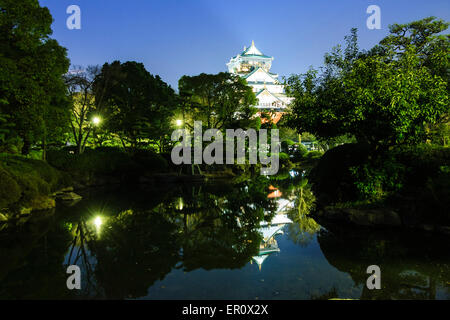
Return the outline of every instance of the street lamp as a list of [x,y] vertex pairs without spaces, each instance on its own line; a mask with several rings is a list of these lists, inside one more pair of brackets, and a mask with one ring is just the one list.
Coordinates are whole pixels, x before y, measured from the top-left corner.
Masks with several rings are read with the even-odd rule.
[[94,125],[98,126],[101,122],[102,121],[100,117],[96,116],[94,117],[93,117],[92,121]]

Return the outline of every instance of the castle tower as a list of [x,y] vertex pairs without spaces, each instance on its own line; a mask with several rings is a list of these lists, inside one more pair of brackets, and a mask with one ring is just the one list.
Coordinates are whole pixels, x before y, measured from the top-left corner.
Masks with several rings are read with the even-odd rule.
[[270,71],[274,58],[263,54],[260,50],[256,48],[253,40],[251,46],[246,48],[239,54],[231,59],[227,64],[228,72],[239,75],[247,81],[248,85],[252,87],[258,101],[255,107],[259,109],[259,115],[263,112],[267,112],[271,114],[271,121],[275,123],[280,120],[288,105],[293,99],[286,96],[284,86],[278,81],[278,75]]

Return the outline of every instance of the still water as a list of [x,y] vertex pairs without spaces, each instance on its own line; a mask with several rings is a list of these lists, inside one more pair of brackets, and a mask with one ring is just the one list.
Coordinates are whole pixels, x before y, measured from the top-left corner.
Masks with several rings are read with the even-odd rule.
[[[364,299],[450,299],[450,248],[448,238],[424,233],[407,233],[396,230],[370,230],[332,225],[322,225],[309,216],[314,207],[314,198],[304,178],[286,174],[273,178],[261,177],[235,184],[220,182],[201,184],[170,185],[162,182],[152,187],[95,189],[83,192],[83,200],[71,206],[59,205],[54,212],[39,215],[26,223],[5,228],[0,233],[0,299],[244,299],[248,300],[281,299],[318,299],[341,298]],[[75,263],[82,271],[81,290],[68,290],[66,286],[66,267]],[[375,264],[381,267],[381,290],[366,289],[367,267]]]

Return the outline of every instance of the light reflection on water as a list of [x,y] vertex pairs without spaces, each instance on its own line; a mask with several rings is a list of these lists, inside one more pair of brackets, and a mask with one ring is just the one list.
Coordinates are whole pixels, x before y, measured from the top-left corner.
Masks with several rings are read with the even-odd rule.
[[[221,183],[202,185],[159,185],[153,188],[130,190],[92,190],[84,194],[84,200],[72,207],[59,207],[52,218],[23,226],[19,230],[0,234],[0,252],[2,264],[0,268],[0,298],[65,298],[164,299],[318,299],[338,298],[369,299],[450,299],[450,266],[448,238],[395,231],[359,230],[328,225],[325,229],[307,214],[313,207],[314,199],[301,175],[288,174],[283,178],[269,180],[264,177],[236,185]],[[66,275],[65,268],[69,264],[78,264],[82,270],[82,291],[77,293],[68,291],[65,286]],[[379,264],[382,274],[382,290],[368,290],[365,286],[367,265]]]

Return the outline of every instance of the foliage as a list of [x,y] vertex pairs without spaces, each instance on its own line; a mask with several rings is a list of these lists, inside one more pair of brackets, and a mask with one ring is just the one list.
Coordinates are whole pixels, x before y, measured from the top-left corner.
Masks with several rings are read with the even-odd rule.
[[50,166],[45,161],[29,159],[19,156],[4,154],[0,154],[0,175],[2,183],[0,183],[0,207],[13,206],[28,206],[39,197],[46,196],[55,191],[69,184],[70,180],[68,176]]
[[375,203],[389,205],[403,212],[404,217],[411,218],[415,215],[421,219],[448,221],[448,200],[450,196],[449,173],[447,169],[450,164],[450,149],[434,145],[424,144],[409,146],[399,146],[373,157],[367,146],[354,144],[338,146],[324,154],[318,165],[312,172],[313,189],[320,199],[321,204],[333,204],[346,202],[359,203]]
[[94,91],[97,108],[104,110],[105,122],[105,127],[119,137],[125,150],[129,147],[134,152],[137,148],[147,146],[149,141],[158,143],[160,151],[164,151],[164,146],[169,141],[176,101],[175,94],[172,88],[161,80],[160,76],[153,76],[147,71],[142,63],[132,62],[121,63],[117,60],[110,64],[104,64],[100,73],[94,81]]
[[47,8],[41,8],[37,0],[26,0],[22,1],[2,0],[0,15],[0,113],[7,114],[15,128],[9,133],[13,136],[19,136],[24,142],[23,153],[28,153],[31,144],[41,141],[45,150],[47,141],[59,138],[51,135],[59,129],[67,125],[67,116],[68,108],[65,87],[61,76],[68,70],[69,62],[66,56],[66,49],[62,47],[54,40],[50,39],[52,18]]
[[87,175],[113,175],[122,178],[128,177],[133,178],[151,172],[163,172],[167,170],[167,161],[159,155],[149,150],[140,150],[133,154],[129,154],[116,147],[102,147],[95,149],[86,149],[83,154],[70,153],[69,149],[54,150],[50,150],[48,154],[48,162],[53,166],[61,170],[66,171],[77,177]]
[[193,128],[193,121],[202,121],[209,128],[224,129],[257,127],[256,119],[252,120],[252,116],[256,113],[256,109],[252,106],[256,104],[256,98],[254,93],[245,80],[236,75],[221,72],[217,74],[201,74],[197,76],[183,76],[179,81],[179,88],[181,101],[182,115],[187,126]]
[[8,116],[3,114],[0,114],[0,145],[3,144],[10,130],[11,124],[8,123]]
[[439,122],[441,117],[448,112],[448,61],[449,37],[436,35],[448,27],[447,23],[430,18],[405,25],[394,25],[390,27],[391,35],[382,40],[379,45],[368,52],[358,52],[356,29],[352,29],[351,35],[346,38],[347,46],[343,53],[340,46],[334,48],[332,52],[325,56],[325,65],[322,73],[312,69],[303,75],[294,75],[287,79],[287,92],[295,98],[289,117],[290,125],[300,131],[307,131],[322,139],[332,138],[347,134],[355,137],[358,142],[370,144],[373,149],[407,143],[418,143],[426,140],[428,134],[427,126],[432,126]]
[[88,66],[85,70],[81,67],[74,67],[69,73],[65,75],[65,82],[69,92],[72,104],[71,105],[71,130],[75,143],[77,147],[76,151],[79,153],[83,153],[91,131],[94,129],[93,118],[96,114],[96,108],[93,90],[94,81],[101,69],[97,66]]

